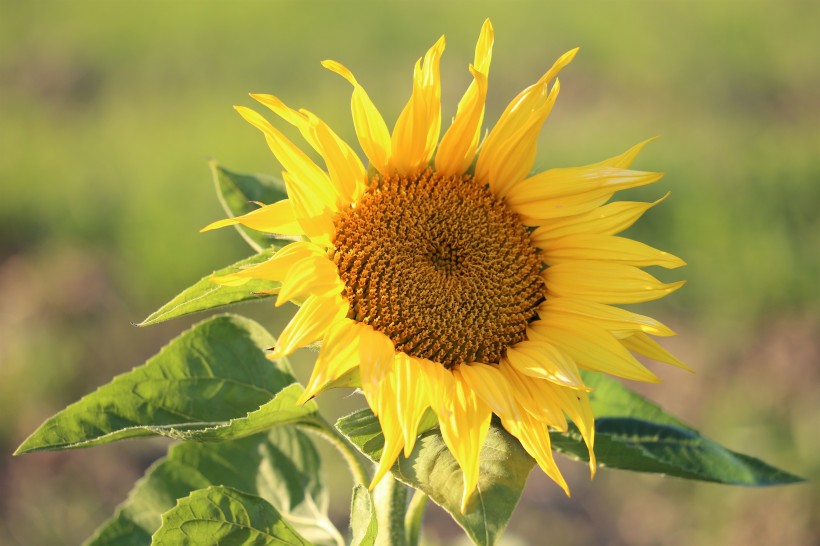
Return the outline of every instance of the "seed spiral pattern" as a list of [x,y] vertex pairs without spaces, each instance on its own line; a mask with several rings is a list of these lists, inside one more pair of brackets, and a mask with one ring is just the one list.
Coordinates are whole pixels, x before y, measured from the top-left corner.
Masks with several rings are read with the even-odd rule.
[[535,317],[536,307],[544,299],[545,287],[541,275],[542,264],[525,228],[513,212],[470,176],[442,176],[429,169],[414,177],[375,177],[363,195],[353,207],[335,217],[336,236],[331,256],[345,285],[344,295],[350,303],[350,318],[369,325],[391,338],[397,351],[439,363],[449,368],[461,363],[498,363],[508,347],[525,339],[526,324]]

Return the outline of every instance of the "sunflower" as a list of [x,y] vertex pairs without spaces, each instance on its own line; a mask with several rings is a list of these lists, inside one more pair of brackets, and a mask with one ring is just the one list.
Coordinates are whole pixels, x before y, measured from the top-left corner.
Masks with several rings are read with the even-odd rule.
[[603,372],[631,380],[655,382],[659,379],[633,356],[633,352],[665,362],[683,366],[649,336],[675,335],[654,319],[610,305],[655,300],[679,288],[683,282],[664,284],[640,268],[650,266],[674,268],[685,264],[680,258],[617,235],[657,202],[608,202],[616,191],[654,183],[663,174],[628,169],[646,141],[611,159],[581,167],[552,169],[532,175],[538,134],[559,95],[558,73],[575,58],[577,49],[564,53],[540,79],[513,99],[479,147],[494,37],[490,21],[483,23],[470,72],[473,78],[441,140],[440,61],[446,43],[442,36],[414,67],[412,94],[391,131],[364,89],[348,69],[334,60],[321,63],[351,84],[353,121],[358,140],[370,167],[370,172],[350,146],[309,110],[294,110],[272,95],[250,95],[296,129],[325,162],[323,169],[256,111],[237,105],[240,115],[261,131],[282,167],[288,198],[242,216],[214,222],[202,231],[235,224],[296,239],[262,264],[211,279],[217,284],[237,286],[256,278],[280,284],[276,306],[292,301],[300,305],[270,356],[278,359],[312,343],[322,344],[302,401],[312,398],[339,377],[358,368],[362,392],[381,425],[386,443],[372,484],[381,480],[403,450],[406,456],[414,449],[422,416],[429,410],[436,414],[443,439],[464,473],[463,510],[478,482],[479,453],[494,414],[554,481],[568,493],[567,485],[553,459],[548,430],[566,430],[569,418],[584,436],[594,474],[594,419],[580,369]]

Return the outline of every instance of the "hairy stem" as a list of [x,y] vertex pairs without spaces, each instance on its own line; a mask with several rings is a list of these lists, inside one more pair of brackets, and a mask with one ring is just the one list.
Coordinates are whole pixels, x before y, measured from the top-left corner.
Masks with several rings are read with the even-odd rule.
[[369,473],[358,454],[345,437],[323,418],[317,415],[308,423],[303,424],[303,428],[320,436],[337,448],[348,464],[355,483],[367,486],[370,480]]
[[394,479],[392,473],[388,472],[377,485],[373,493],[378,525],[378,535],[375,546],[407,546],[404,523],[407,500],[407,487]]
[[409,504],[405,518],[406,540],[408,546],[418,546],[421,533],[421,526],[428,498],[425,493],[417,489],[414,493]]

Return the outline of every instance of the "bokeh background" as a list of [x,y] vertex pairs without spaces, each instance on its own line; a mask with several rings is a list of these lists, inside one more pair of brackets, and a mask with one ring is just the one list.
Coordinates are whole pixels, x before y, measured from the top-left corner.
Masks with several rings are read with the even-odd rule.
[[[0,2],[0,545],[77,545],[108,517],[149,463],[167,449],[165,440],[127,442],[78,451],[11,457],[11,453],[44,419],[116,375],[140,364],[193,321],[182,320],[142,330],[132,326],[202,275],[251,253],[234,231],[198,235],[198,228],[223,215],[215,198],[206,161],[212,157],[239,171],[279,173],[259,134],[230,109],[233,103],[250,105],[249,91],[274,93],[293,106],[312,108],[352,143],[348,83],[319,67],[320,59],[335,58],[351,67],[391,124],[409,95],[413,62],[444,32],[449,40],[442,67],[445,121],[471,79],[466,71],[483,18],[491,16],[496,32],[487,121],[495,120],[508,100],[538,77],[563,51],[581,45],[580,55],[561,75],[563,93],[541,136],[538,167],[579,165],[606,158],[649,136],[660,135],[635,165],[668,173],[658,185],[633,191],[629,197],[652,200],[671,190],[672,197],[648,213],[631,234],[686,258],[689,267],[659,276],[690,281],[676,295],[645,307],[681,333],[666,344],[698,373],[655,366],[665,383],[639,390],[724,444],[815,480],[820,473],[820,306],[816,286],[820,271],[820,47],[816,37],[820,6],[817,2],[613,2],[572,5],[562,2],[332,2]],[[591,483],[583,466],[565,459],[562,464],[574,494],[569,500],[539,472],[534,471],[504,539],[510,544],[752,545],[820,543],[820,491],[816,483],[752,490],[604,470]],[[333,518],[345,527],[350,485],[339,458],[329,452],[325,462],[334,490]],[[430,544],[449,544],[462,538],[444,514],[430,509],[426,522]],[[364,402],[359,398],[333,394],[320,401],[331,418]],[[277,332],[285,317],[266,304],[242,308]],[[310,352],[294,359],[301,377],[310,368]]]

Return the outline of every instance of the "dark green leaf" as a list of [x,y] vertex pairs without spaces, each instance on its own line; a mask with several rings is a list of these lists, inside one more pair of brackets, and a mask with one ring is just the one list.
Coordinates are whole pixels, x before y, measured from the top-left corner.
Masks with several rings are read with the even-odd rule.
[[[210,164],[219,200],[229,217],[240,216],[256,210],[259,206],[253,202],[272,204],[288,197],[284,183],[279,179],[268,175],[248,174],[238,173],[227,169],[212,160]],[[236,225],[238,231],[254,250],[260,251],[272,244],[276,240],[273,235],[263,233]]]
[[[590,400],[596,419],[595,453],[600,466],[646,472],[662,473],[677,477],[735,485],[758,486],[793,483],[803,480],[798,477],[773,467],[755,458],[732,451],[703,436],[699,432],[626,387],[617,380],[599,373],[583,372],[585,382],[592,390]],[[555,448],[574,458],[588,461],[588,454],[576,429],[572,429],[564,434],[556,433],[552,435]]]
[[176,507],[163,514],[161,527],[152,538],[152,545],[191,545],[200,546],[229,544],[233,546],[290,545],[312,546],[290,526],[273,506],[262,498],[222,486],[213,486],[192,492],[188,497],[179,500]]
[[374,546],[377,535],[377,519],[372,497],[367,488],[361,484],[357,484],[354,488],[351,503],[351,510],[350,527],[352,536],[350,546]]
[[144,365],[117,377],[113,381],[71,405],[48,420],[18,448],[17,453],[86,447],[130,437],[162,435],[200,439],[221,439],[251,434],[269,426],[302,420],[310,421],[310,414],[317,409],[312,401],[299,408],[291,403],[301,391],[286,362],[270,362],[262,349],[274,345],[274,339],[258,324],[242,317],[226,315],[212,318],[200,323],[174,340]]
[[[400,457],[392,471],[397,479],[424,492],[435,502],[444,508],[465,530],[473,541],[482,545],[495,544],[508,522],[534,463],[515,438],[510,435],[497,424],[493,423],[481,452],[478,488],[470,500],[465,513],[461,513],[460,508],[463,489],[463,475],[457,463],[445,445],[437,428],[422,434],[409,458]],[[374,462],[380,458],[383,445],[383,438],[378,421],[369,410],[361,410],[339,420],[336,426],[352,443]]]
[[137,326],[146,326],[183,316],[245,302],[258,300],[275,296],[280,284],[254,279],[240,286],[233,287],[217,285],[209,280],[213,275],[225,275],[237,272],[240,268],[257,264],[266,261],[282,246],[273,245],[257,254],[216,271],[200,280],[192,286],[188,288],[150,315]]
[[214,485],[224,485],[262,498],[270,502],[301,535],[315,543],[326,544],[337,544],[344,541],[327,516],[328,497],[321,479],[320,459],[312,440],[304,433],[293,427],[280,427],[263,434],[231,441],[215,443],[186,443],[173,446],[166,457],[153,465],[131,491],[128,498],[117,510],[113,517],[102,525],[85,546],[148,546],[152,535],[160,526],[161,514],[173,508],[177,499],[187,496],[192,491]]
[[[755,458],[729,450],[689,428],[627,417],[604,417],[596,419],[595,453],[599,466],[653,473],[659,473],[682,478],[735,485],[760,486],[794,483],[802,480],[798,477],[773,467]],[[573,458],[588,461],[588,453],[578,430],[573,427],[566,433],[551,433],[552,442],[555,449]]]

